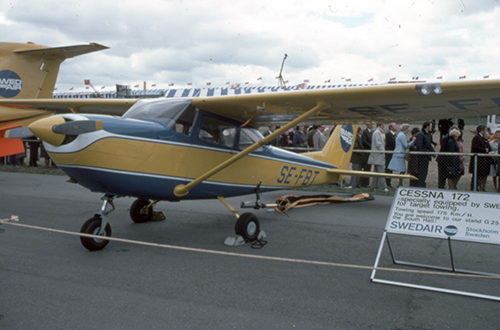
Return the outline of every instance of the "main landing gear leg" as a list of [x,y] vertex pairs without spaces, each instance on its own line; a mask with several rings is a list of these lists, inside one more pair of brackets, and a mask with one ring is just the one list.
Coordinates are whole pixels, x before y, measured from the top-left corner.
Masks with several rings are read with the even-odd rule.
[[[86,221],[81,228],[80,232],[86,234],[111,237],[111,228],[109,224],[109,219],[108,214],[115,210],[115,207],[113,202],[114,196],[109,195],[105,195],[100,199],[103,200],[103,204],[101,208],[101,211],[96,213],[93,217]],[[91,251],[96,251],[101,250],[105,248],[109,242],[109,240],[89,237],[80,236],[80,241],[84,247]],[[107,210],[109,205],[111,208]]]
[[235,235],[231,235],[227,237],[224,243],[231,246],[236,246],[244,244],[247,242],[252,242],[265,237],[266,236],[264,231],[260,230],[260,226],[259,221],[255,215],[251,213],[244,213],[240,215],[229,203],[225,198],[219,196],[218,199],[234,214],[237,219],[235,226]]

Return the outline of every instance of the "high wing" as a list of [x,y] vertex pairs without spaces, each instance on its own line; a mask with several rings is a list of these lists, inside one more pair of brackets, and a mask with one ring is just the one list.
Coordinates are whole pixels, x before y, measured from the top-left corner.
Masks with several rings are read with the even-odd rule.
[[306,121],[312,123],[355,124],[384,122],[423,121],[432,119],[481,116],[500,113],[500,80],[484,80],[480,81],[470,81],[412,84],[395,84],[320,90],[310,90],[241,95],[193,98],[193,104],[202,109],[224,116],[243,121],[250,120],[253,126],[267,125],[271,123],[282,124],[287,123],[305,113],[320,102],[325,102],[329,105],[323,110]]
[[[197,107],[213,113],[244,122],[249,121],[255,126],[267,125],[272,123],[283,124],[290,122],[314,107],[320,102],[326,103],[328,107],[306,120],[311,123],[356,124],[398,121],[423,121],[432,119],[482,116],[500,113],[500,80],[483,80],[435,83],[403,84],[393,84],[313,90],[290,91],[222,96],[195,97],[192,102]],[[121,115],[138,100],[131,99],[17,99],[15,100],[0,100],[0,105],[20,105],[58,112],[73,112]]]
[[[104,114],[122,116],[131,106],[137,102],[137,99],[18,99],[6,100],[2,99],[0,102],[0,106],[15,107],[16,109],[33,110],[44,110],[59,113],[66,113],[70,112],[77,113]],[[23,106],[25,108],[19,108],[19,106]]]

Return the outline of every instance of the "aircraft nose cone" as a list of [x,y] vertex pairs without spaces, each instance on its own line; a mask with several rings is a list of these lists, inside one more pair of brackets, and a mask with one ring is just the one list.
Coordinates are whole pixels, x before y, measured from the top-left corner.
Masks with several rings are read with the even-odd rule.
[[57,125],[61,124],[65,122],[64,118],[60,116],[53,116],[41,119],[30,124],[28,127],[34,135],[35,135],[43,141],[55,146],[58,146],[62,144],[65,138],[65,134],[61,134],[53,132],[53,127]]

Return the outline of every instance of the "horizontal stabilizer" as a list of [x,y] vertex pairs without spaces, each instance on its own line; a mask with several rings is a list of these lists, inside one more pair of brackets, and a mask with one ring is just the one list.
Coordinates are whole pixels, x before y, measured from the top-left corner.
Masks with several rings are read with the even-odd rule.
[[5,133],[1,135],[7,139],[20,139],[27,138],[35,136],[34,135],[30,130],[28,127],[15,127],[17,128],[12,128],[4,130],[2,130],[6,132]]
[[12,51],[17,54],[21,54],[28,55],[34,57],[49,59],[53,58],[56,59],[64,59],[71,58],[76,56],[98,51],[110,48],[96,43],[90,43],[88,44],[71,46],[57,47],[51,47],[35,49],[16,50]]
[[408,179],[417,180],[419,179],[414,176],[410,175],[398,174],[393,174],[374,172],[362,171],[358,171],[338,169],[328,169],[327,172],[332,174],[341,175],[347,175],[361,177],[375,177],[380,178],[403,179]]
[[22,127],[17,126],[15,127],[9,127],[0,129],[0,157],[2,157],[20,153],[22,153],[26,150],[24,148],[24,144],[21,138],[11,139],[13,138],[8,138],[4,137],[11,129],[22,128]]
[[103,126],[102,120],[80,120],[78,121],[70,121],[54,126],[52,129],[53,132],[56,133],[74,136],[85,133],[93,132],[98,130],[102,130]]

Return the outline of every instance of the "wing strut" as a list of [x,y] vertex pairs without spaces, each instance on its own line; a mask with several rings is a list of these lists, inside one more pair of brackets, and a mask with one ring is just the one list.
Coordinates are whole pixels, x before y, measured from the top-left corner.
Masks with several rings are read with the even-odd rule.
[[210,177],[236,162],[255,150],[266,144],[286,131],[318,113],[323,110],[329,107],[330,103],[323,101],[319,101],[315,107],[305,113],[267,136],[263,139],[259,141],[225,161],[189,183],[185,185],[183,184],[177,185],[174,189],[174,194],[179,197],[187,195],[191,189]]

